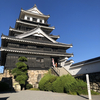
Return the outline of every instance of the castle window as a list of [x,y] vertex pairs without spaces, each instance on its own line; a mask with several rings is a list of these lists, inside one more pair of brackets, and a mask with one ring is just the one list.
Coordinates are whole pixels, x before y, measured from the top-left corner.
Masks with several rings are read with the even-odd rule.
[[37,22],[37,19],[35,18],[32,19],[34,20],[32,21]]
[[39,36],[39,40],[42,40],[41,36],[40,38]]
[[42,23],[42,20],[40,18],[40,23]]
[[39,62],[44,62],[44,59],[42,58],[36,58],[36,61]]
[[27,20],[30,20],[30,17],[27,17]]

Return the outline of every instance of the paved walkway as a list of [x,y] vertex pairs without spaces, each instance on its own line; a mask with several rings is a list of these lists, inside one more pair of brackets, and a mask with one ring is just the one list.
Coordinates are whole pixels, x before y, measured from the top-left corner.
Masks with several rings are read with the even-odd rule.
[[[87,96],[84,96],[70,95],[62,93],[55,93],[51,92],[39,91],[35,91],[25,90],[27,91],[22,91],[14,93],[0,93],[0,100],[88,100]],[[94,95],[96,96],[92,96],[92,100],[100,100],[100,95]]]

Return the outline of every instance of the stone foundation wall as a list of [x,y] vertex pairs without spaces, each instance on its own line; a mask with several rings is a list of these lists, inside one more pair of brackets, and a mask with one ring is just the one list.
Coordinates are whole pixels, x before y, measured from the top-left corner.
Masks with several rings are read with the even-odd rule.
[[[91,90],[93,90],[100,93],[100,72],[96,72],[98,73],[89,73],[89,77]],[[83,79],[81,80],[86,81],[86,74],[78,76],[75,76],[75,78]]]
[[[28,70],[28,77],[29,77],[27,81],[29,83],[32,85],[33,85],[34,88],[38,88],[38,84],[40,80],[44,75],[44,74],[48,72],[48,70]],[[0,74],[0,81],[7,82],[5,83],[9,84],[9,86],[13,88],[15,91],[20,91],[21,89],[21,88],[18,82],[16,82],[13,75],[9,73],[9,70],[5,70],[3,74]]]
[[44,75],[44,74],[48,72],[48,70],[28,70],[28,74],[29,78],[28,77],[28,82],[33,85],[34,88],[38,88],[38,84],[40,80]]

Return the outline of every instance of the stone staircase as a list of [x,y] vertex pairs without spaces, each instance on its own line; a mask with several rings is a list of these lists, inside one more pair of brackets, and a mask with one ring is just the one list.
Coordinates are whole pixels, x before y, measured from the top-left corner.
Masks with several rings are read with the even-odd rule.
[[[59,76],[70,74],[70,73],[66,71],[68,70],[66,70],[62,67],[52,67],[52,69],[58,77]],[[53,74],[54,74],[54,73],[53,72]]]
[[51,73],[57,76],[60,76],[69,74],[72,75],[71,70],[70,72],[70,67],[74,61],[71,59],[72,60],[67,60],[67,58],[66,58],[59,60],[59,62],[58,66],[61,66],[59,67],[52,67],[52,72],[54,73]]

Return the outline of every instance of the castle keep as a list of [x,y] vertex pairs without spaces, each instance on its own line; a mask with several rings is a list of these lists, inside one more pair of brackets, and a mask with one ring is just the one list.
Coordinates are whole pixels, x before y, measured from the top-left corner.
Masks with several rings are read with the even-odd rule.
[[[36,79],[42,75],[47,72],[48,69],[52,67],[52,65],[59,67],[60,60],[65,58],[69,59],[68,58],[73,56],[73,54],[67,53],[66,52],[67,49],[73,46],[71,45],[73,44],[68,44],[60,43],[56,41],[56,40],[61,37],[58,35],[56,36],[50,33],[55,29],[55,27],[51,27],[48,23],[48,21],[47,21],[50,16],[49,15],[45,15],[40,11],[38,9],[36,5],[34,5],[34,7],[28,10],[25,10],[21,9],[19,17],[16,21],[15,28],[9,28],[9,35],[7,36],[6,37],[3,33],[1,36],[1,42],[2,40],[1,49],[1,65],[4,66],[5,69],[12,69],[16,67],[16,65],[14,65],[18,62],[18,58],[21,56],[25,56],[28,60],[27,64],[29,69],[28,74],[30,75],[29,78],[29,82],[32,84],[37,81],[30,81]],[[53,61],[53,65],[52,63]]]
[[2,39],[1,50],[1,56],[2,60],[1,61],[1,65],[5,66],[5,68],[11,69],[15,67],[16,67],[15,64],[20,56],[24,56],[27,57],[28,61],[27,64],[29,68],[29,70],[47,69],[49,69],[52,65],[52,58],[54,58],[54,62],[57,63],[57,67],[59,59],[62,59],[66,57],[68,58],[74,55],[72,54],[66,53],[66,50],[71,47],[72,47],[72,44],[66,44],[60,43],[56,41],[59,37],[60,36],[57,36],[50,34],[55,28],[56,27],[50,27],[50,26],[47,22],[48,18],[50,17],[49,15],[45,15],[41,12],[38,9],[36,5],[34,5],[34,7],[28,10],[25,10],[21,9],[20,14],[18,20],[16,20],[15,28],[11,28],[11,26],[9,30],[9,34],[10,35],[6,36],[2,34],[1,39]]

